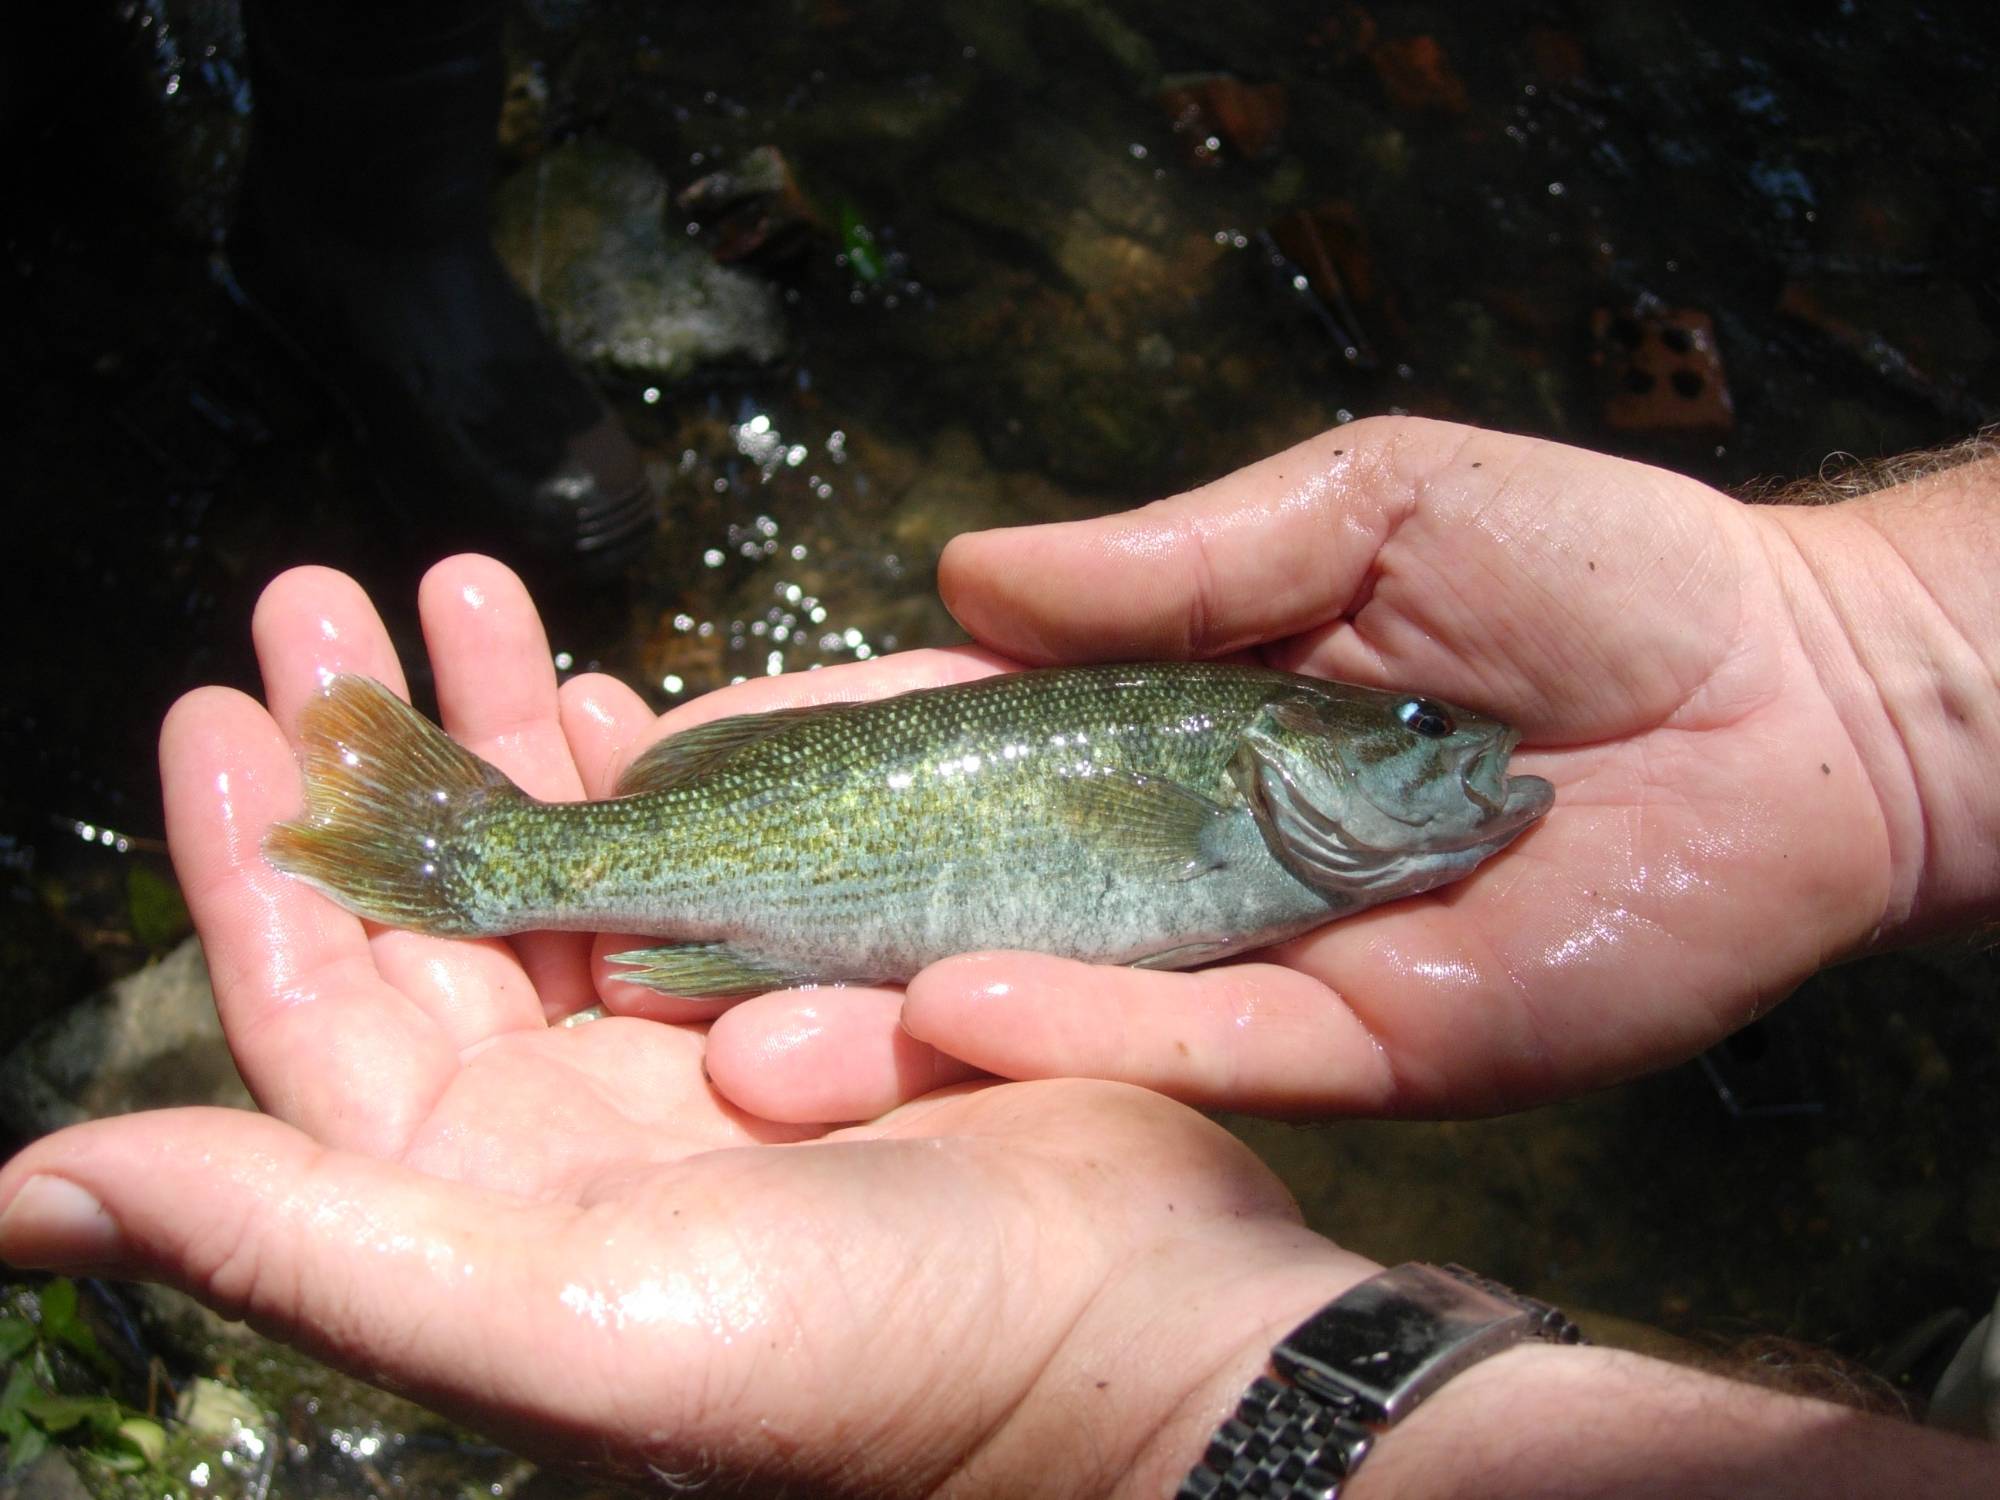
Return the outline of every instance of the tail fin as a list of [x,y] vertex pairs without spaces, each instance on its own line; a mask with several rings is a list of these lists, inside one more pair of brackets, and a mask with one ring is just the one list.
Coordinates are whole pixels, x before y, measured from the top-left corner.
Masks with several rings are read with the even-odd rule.
[[437,934],[481,932],[453,896],[463,885],[455,877],[476,854],[462,834],[467,813],[497,798],[526,799],[503,773],[459,746],[429,721],[371,678],[340,674],[306,710],[301,723],[306,802],[304,819],[274,826],[264,841],[265,857],[280,870],[305,880],[349,910],[382,923]]

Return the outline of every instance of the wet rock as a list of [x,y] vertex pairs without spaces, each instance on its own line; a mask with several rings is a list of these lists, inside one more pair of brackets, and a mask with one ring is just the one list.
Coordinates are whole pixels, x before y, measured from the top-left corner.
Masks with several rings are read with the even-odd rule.
[[1463,115],[1469,110],[1469,97],[1464,83],[1452,67],[1441,45],[1429,35],[1383,39],[1367,52],[1390,106],[1406,112]]
[[1252,161],[1273,154],[1281,142],[1288,112],[1288,96],[1282,83],[1253,85],[1227,74],[1173,75],[1163,81],[1157,96],[1189,161],[1200,166],[1220,165],[1224,142],[1241,158]]
[[1537,25],[1529,29],[1526,40],[1529,61],[1537,74],[1545,82],[1559,85],[1580,82],[1588,73],[1587,54],[1581,42],[1573,34],[1545,25]]
[[544,154],[505,183],[496,198],[496,243],[511,271],[543,308],[561,345],[576,359],[624,376],[659,381],[679,381],[702,367],[770,363],[782,354],[786,340],[776,290],[743,272],[718,265],[680,235],[670,236],[665,221],[667,184],[650,163],[634,152],[601,143],[577,142]]
[[[1021,121],[1014,138],[978,158],[977,168],[936,177],[928,189],[967,234],[967,265],[983,265],[983,275],[965,277],[921,324],[908,323],[909,357],[953,380],[962,371],[964,409],[978,414],[980,441],[1004,468],[1043,467],[1064,483],[1107,486],[1127,495],[1162,480],[1184,455],[1190,436],[1207,436],[1184,417],[1201,394],[1184,380],[1179,352],[1195,352],[1189,329],[1213,341],[1202,315],[1233,247],[1173,192],[1167,178],[1120,146],[1053,118]],[[1176,358],[1162,364],[1162,339]],[[937,263],[918,246],[912,258]]]
[[1115,9],[1094,0],[1038,0],[1035,9],[1045,17],[1068,22],[1128,78],[1143,83],[1156,79],[1160,72],[1157,54],[1152,43],[1115,13]]
[[704,226],[713,257],[724,265],[745,261],[768,265],[791,259],[804,250],[813,232],[823,228],[821,218],[799,185],[788,161],[777,147],[765,145],[754,149],[729,167],[704,176],[680,191],[675,204],[687,218]]
[[510,69],[505,86],[497,130],[498,144],[504,157],[518,161],[525,160],[535,154],[544,143],[549,109],[550,91],[545,71],[539,60],[526,60]]
[[93,1500],[92,1494],[66,1455],[59,1450],[50,1448],[19,1472],[0,1476],[0,1500]]
[[67,1009],[33,1032],[0,1062],[0,1124],[25,1139],[89,1119],[175,1105],[208,1104],[247,1109],[254,1107],[223,1042],[200,944],[190,937],[162,961]]
[[1339,6],[1306,37],[1306,45],[1312,50],[1326,54],[1337,64],[1344,64],[1369,53],[1379,40],[1379,26],[1368,9],[1351,2]]
[[1914,282],[1902,276],[1827,273],[1798,275],[1787,281],[1779,293],[1778,311],[1811,328],[1891,384],[1932,404],[1937,410],[1976,427],[1991,418],[1991,409],[1973,394],[1996,353],[1995,337],[1982,320],[1977,302],[1961,285],[1929,277]]
[[1593,364],[1601,373],[1603,394],[1602,416],[1606,426],[1620,432],[1725,432],[1734,425],[1733,405],[1709,315],[1693,309],[1664,309],[1618,312],[1599,308],[1592,314]]

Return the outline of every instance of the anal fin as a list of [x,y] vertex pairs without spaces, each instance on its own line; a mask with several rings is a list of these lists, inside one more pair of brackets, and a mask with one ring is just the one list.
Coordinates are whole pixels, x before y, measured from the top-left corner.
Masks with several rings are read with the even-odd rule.
[[694,999],[734,999],[812,982],[820,976],[783,968],[722,943],[698,943],[629,950],[609,956],[610,963],[631,967],[612,972],[613,978],[667,994]]
[[1127,967],[1150,970],[1178,970],[1197,966],[1216,958],[1228,955],[1232,950],[1231,944],[1223,941],[1212,941],[1178,945],[1130,962]]

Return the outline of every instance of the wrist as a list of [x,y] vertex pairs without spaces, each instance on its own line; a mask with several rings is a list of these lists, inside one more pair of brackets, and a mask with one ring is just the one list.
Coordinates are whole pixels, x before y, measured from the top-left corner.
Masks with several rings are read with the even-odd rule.
[[1005,1424],[937,1492],[946,1497],[1011,1494],[1153,1500],[1170,1494],[1205,1450],[1210,1435],[1269,1361],[1271,1348],[1302,1320],[1380,1268],[1291,1222],[1218,1222],[1150,1250],[1127,1266],[1091,1303]]
[[2000,753],[2000,593],[1991,584],[2000,573],[2000,462],[1988,458],[1832,506],[1771,506],[1759,512],[1777,544],[1773,554],[1802,645],[1870,780],[1884,819],[1890,862],[1887,899],[1866,947],[1902,941],[1991,919],[2000,901],[2000,787],[1990,771]]

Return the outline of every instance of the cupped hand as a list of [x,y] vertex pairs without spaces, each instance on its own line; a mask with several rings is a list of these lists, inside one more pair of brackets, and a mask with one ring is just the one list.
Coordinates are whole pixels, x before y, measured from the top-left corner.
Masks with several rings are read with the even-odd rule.
[[1107,969],[1023,954],[974,955],[934,964],[909,985],[903,1028],[952,1055],[1008,1077],[1090,1076],[1135,1081],[1205,1105],[1293,1112],[1463,1113],[1495,1110],[1586,1088],[1687,1057],[1753,1018],[1820,965],[1866,941],[1883,919],[1891,873],[1883,806],[1812,662],[1793,601],[1811,573],[1773,515],[1669,472],[1545,442],[1407,418],[1356,422],[1189,494],[1108,519],[979,534],[954,540],[941,565],[946,603],[981,643],[1032,663],[1248,654],[1290,670],[1446,697],[1514,722],[1524,735],[1515,767],[1553,780],[1558,800],[1545,821],[1462,883],[1347,918],[1251,960],[1184,974]]
[[[161,737],[170,844],[206,950],[227,1038],[264,1115],[190,1109],[98,1121],[34,1143],[0,1172],[0,1255],[13,1262],[169,1280],[310,1350],[544,1453],[696,1480],[898,1494],[977,1484],[980,1467],[1077,1440],[1085,1457],[1060,1476],[1082,1489],[1136,1458],[1199,1370],[1271,1333],[1237,1306],[1209,1324],[1189,1314],[1188,1286],[1268,1292],[1277,1321],[1366,1268],[1301,1231],[1286,1194],[1237,1144],[1187,1110],[1139,1090],[1092,1082],[966,1087],[936,1093],[866,1127],[827,1134],[760,1122],[725,1103],[704,1078],[704,1025],[616,1016],[572,1026],[551,1023],[595,1001],[605,971],[585,940],[542,934],[507,942],[448,941],[367,926],[263,861],[263,833],[300,806],[299,775],[286,733],[328,672],[361,671],[400,688],[402,677],[380,620],[350,580],[304,569],[272,585],[255,621],[269,704],[210,688],[177,704]],[[662,730],[632,694],[601,678],[556,685],[539,622],[513,575],[485,559],[458,558],[432,571],[421,604],[444,720],[455,735],[545,798],[605,789],[617,764]],[[786,685],[792,695],[880,691],[992,669],[977,657],[945,655]],[[883,1047],[852,1066],[909,1094],[927,1085],[866,1025]],[[1189,1357],[1131,1375],[1117,1352],[1134,1336]],[[769,705],[766,687],[705,711]]]

